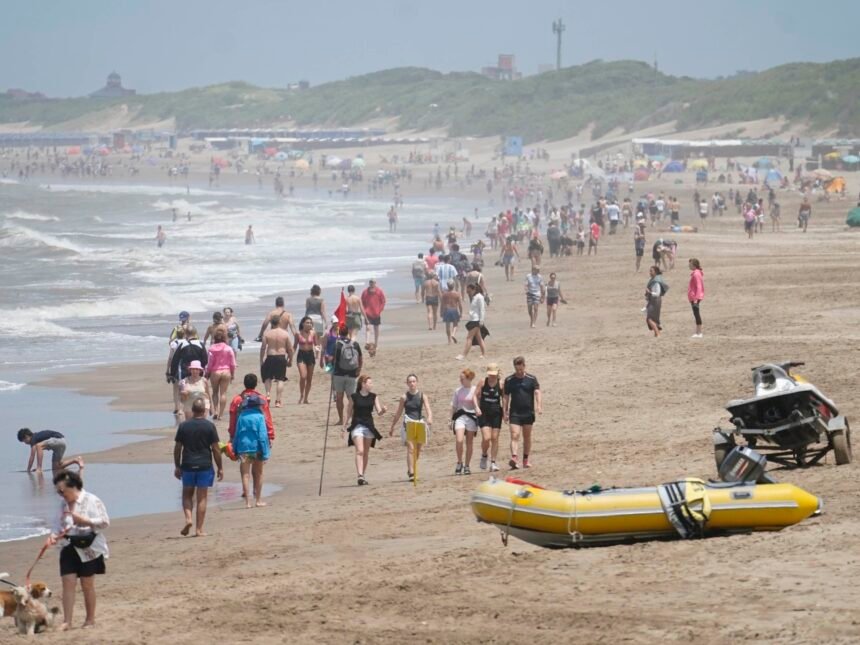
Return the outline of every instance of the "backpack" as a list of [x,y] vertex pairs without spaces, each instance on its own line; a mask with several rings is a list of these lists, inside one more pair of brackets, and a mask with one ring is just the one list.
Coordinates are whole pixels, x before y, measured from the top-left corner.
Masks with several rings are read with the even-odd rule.
[[425,277],[425,266],[423,261],[415,261],[412,266],[412,276],[416,279]]
[[345,372],[354,372],[359,369],[359,352],[353,343],[348,340],[342,340],[338,342],[340,349],[338,356],[337,365],[338,369]]

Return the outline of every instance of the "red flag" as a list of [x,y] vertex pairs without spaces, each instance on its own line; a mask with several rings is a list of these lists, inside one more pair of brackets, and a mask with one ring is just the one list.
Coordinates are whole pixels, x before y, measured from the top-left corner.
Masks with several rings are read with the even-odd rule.
[[347,303],[342,289],[340,296],[340,302],[337,308],[334,312],[334,316],[338,317],[339,326],[345,325],[346,321]]

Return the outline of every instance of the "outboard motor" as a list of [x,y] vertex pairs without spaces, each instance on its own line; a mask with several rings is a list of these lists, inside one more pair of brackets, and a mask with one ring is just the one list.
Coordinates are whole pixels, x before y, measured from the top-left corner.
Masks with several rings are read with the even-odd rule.
[[736,483],[756,482],[761,484],[768,483],[776,483],[776,480],[765,472],[767,461],[766,457],[746,446],[736,446],[726,457],[719,468],[719,476],[722,481]]

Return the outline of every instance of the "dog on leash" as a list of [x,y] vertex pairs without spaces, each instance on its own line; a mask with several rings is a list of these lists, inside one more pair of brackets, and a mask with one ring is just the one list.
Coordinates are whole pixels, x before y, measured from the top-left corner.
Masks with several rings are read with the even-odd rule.
[[[37,582],[25,587],[14,587],[9,591],[0,591],[0,617],[7,616],[13,617],[20,634],[32,635],[46,628],[52,627],[59,609],[48,610],[44,600],[53,596],[51,591],[43,582]],[[7,578],[7,573],[0,574],[0,579]]]

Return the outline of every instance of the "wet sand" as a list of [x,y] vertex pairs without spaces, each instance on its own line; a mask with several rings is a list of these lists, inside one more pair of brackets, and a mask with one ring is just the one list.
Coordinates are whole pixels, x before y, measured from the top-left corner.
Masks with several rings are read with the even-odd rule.
[[[859,308],[860,236],[844,229],[849,202],[816,203],[809,234],[792,227],[798,197],[782,197],[784,232],[746,240],[738,214],[708,220],[706,232],[670,235],[680,243],[677,268],[666,275],[671,288],[663,304],[664,336],[655,340],[645,328],[642,296],[648,273],[634,273],[632,230],[602,238],[598,256],[545,260],[543,272],[557,271],[569,304],[560,308],[558,328],[528,327],[520,264],[516,281],[508,284],[489,254],[486,273],[492,295],[487,361],[473,353],[462,365],[453,359],[462,347],[446,345],[443,331],[427,332],[422,305],[385,313],[384,322],[398,326],[390,335],[384,326],[378,355],[366,363],[380,397],[392,410],[408,372],[416,371],[433,405],[437,425],[420,463],[421,480],[416,490],[405,481],[404,453],[397,439],[386,439],[372,452],[368,487],[356,488],[353,457],[336,428],[330,431],[323,497],[317,496],[329,381],[318,374],[309,406],[296,406],[298,375],[291,368],[284,408],[273,410],[278,434],[266,480],[284,486],[265,509],[244,510],[238,503],[210,510],[205,539],[180,538],[181,512],[116,521],[110,530],[109,574],[99,580],[98,630],[86,636],[99,642],[194,643],[216,634],[226,642],[538,642],[853,642],[858,632],[854,596],[860,565],[855,465],[835,468],[832,455],[819,467],[774,474],[824,498],[824,515],[777,533],[560,551],[544,550],[513,540],[503,548],[497,529],[474,522],[468,496],[485,475],[472,460],[472,477],[454,477],[454,442],[445,422],[458,371],[466,365],[480,372],[492,360],[509,372],[511,357],[522,353],[543,387],[545,412],[536,423],[532,470],[516,474],[552,488],[653,484],[685,476],[714,477],[710,429],[727,419],[723,403],[750,391],[749,368],[764,361],[805,360],[804,373],[854,419],[860,411],[855,401]],[[73,376],[83,391],[118,396],[117,406],[130,409],[171,408],[160,356],[159,363]],[[172,430],[164,429],[151,440],[87,458],[124,463],[171,461]],[[692,340],[693,322],[686,295],[688,257],[699,257],[705,270],[704,339]],[[38,549],[38,541],[0,545],[0,567],[21,578]],[[33,576],[59,588],[55,554],[49,554]],[[679,194],[688,225],[692,188],[657,183],[653,189]],[[41,637],[50,642],[79,642],[82,631]],[[256,368],[257,355],[246,350],[238,374]],[[508,461],[508,428],[502,431],[500,462]],[[0,621],[0,636],[12,635],[11,621]],[[238,467],[230,463],[226,478],[238,480]],[[648,229],[648,250],[658,234]],[[80,598],[75,623],[84,620]]]

